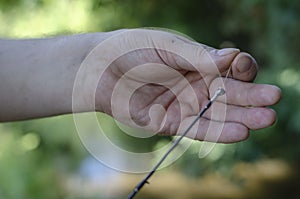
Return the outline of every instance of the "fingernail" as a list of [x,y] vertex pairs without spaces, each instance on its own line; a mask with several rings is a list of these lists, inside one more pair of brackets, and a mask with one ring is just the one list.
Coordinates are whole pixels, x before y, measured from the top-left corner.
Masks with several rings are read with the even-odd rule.
[[252,59],[248,56],[243,56],[240,58],[239,59],[237,63],[237,70],[241,73],[248,71],[251,67],[253,63]]
[[235,53],[240,52],[240,50],[235,48],[224,48],[226,49],[221,49],[217,51],[217,54],[220,56],[224,56]]

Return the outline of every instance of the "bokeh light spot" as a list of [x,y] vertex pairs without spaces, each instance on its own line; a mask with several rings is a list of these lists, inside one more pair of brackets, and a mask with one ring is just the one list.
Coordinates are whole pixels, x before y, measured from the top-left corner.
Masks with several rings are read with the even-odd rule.
[[40,137],[35,133],[29,133],[25,134],[25,135],[21,137],[21,144],[24,150],[27,151],[33,150],[37,148],[39,146],[40,142]]

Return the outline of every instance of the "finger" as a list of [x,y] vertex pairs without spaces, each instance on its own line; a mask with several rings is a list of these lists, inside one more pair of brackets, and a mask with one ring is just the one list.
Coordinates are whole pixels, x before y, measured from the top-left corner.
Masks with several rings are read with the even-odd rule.
[[230,75],[231,78],[239,80],[244,81],[250,82],[254,80],[256,76],[258,71],[258,67],[257,63],[253,57],[247,53],[239,53],[235,58],[233,62],[232,63],[232,67]]
[[[281,90],[277,87],[273,85],[249,83],[231,79],[227,79],[225,82],[225,88],[226,94],[218,98],[218,101],[223,102],[229,104],[240,106],[268,106],[276,104],[280,100],[281,96]],[[224,81],[224,79],[216,78],[211,84],[209,89],[211,95],[221,86],[220,82]]]
[[220,122],[225,122],[223,121],[229,122],[240,123],[249,128],[255,130],[265,128],[272,125],[276,120],[276,113],[274,110],[267,108],[255,107],[251,108],[247,108],[230,105],[227,105],[223,103],[215,102],[212,106],[204,115],[205,118],[208,119]]
[[[186,136],[192,139],[204,141],[215,142],[225,143],[229,143],[238,142],[247,139],[249,135],[249,129],[245,126],[239,123],[227,122],[225,123],[208,120],[204,118],[200,118],[199,122],[195,125],[193,127],[190,131]],[[190,125],[195,118],[195,116],[185,118],[182,122],[182,123],[179,128],[177,135],[179,135],[183,133],[186,128]]]

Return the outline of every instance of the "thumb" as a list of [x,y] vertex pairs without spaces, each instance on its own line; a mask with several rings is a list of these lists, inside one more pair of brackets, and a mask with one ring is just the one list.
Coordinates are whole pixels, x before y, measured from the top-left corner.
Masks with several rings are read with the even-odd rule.
[[210,47],[206,47],[206,49],[208,49],[210,55],[213,61],[222,75],[223,76],[227,75],[228,72],[230,72],[228,76],[234,79],[243,81],[248,82],[250,82],[254,80],[257,74],[259,68],[256,61],[255,60],[250,54],[242,52],[240,53],[239,49],[233,48],[226,48],[218,50]]
[[151,35],[151,39],[154,46],[157,51],[164,60],[167,63],[171,66],[182,70],[193,71],[197,71],[201,73],[210,74],[222,74],[227,72],[236,56],[239,54],[240,50],[235,48],[227,48],[219,50],[193,41],[184,37],[166,32],[156,31],[158,32],[153,31]]
[[209,55],[214,64],[216,65],[219,71],[222,75],[226,75],[226,74],[232,65],[233,62],[235,58],[240,52],[240,50],[235,48],[231,48],[217,49],[210,48],[210,49],[208,52]]
[[[180,65],[182,69],[193,71],[196,69],[200,72],[205,72],[209,74],[221,74],[223,76],[227,75],[228,70],[230,70],[229,77],[239,80],[243,81],[250,82],[254,80],[256,76],[258,71],[258,67],[257,63],[253,57],[250,54],[242,52],[241,54],[239,49],[233,48],[216,49],[212,47],[202,44],[198,43],[179,35],[175,35],[177,42],[172,41],[174,45],[167,45],[171,51],[173,49],[180,48],[179,53],[185,60],[190,63],[182,62],[176,65]],[[169,40],[163,40],[166,42]]]
[[[118,41],[116,41],[118,47],[115,51],[121,50],[127,52],[144,49],[155,49],[155,51],[158,55],[168,66],[185,71],[197,71],[202,74],[214,74],[218,75],[227,71],[230,67],[233,61],[239,52],[239,49],[229,48],[218,50],[208,46],[198,43],[179,35],[159,30],[134,29],[132,30],[128,30],[122,33],[117,37]],[[120,53],[114,52],[117,54],[122,54]]]
[[246,53],[239,53],[234,59],[232,63],[232,69],[230,75],[233,79],[249,82],[253,81],[256,76],[258,71],[258,67],[257,63],[253,57],[250,54]]

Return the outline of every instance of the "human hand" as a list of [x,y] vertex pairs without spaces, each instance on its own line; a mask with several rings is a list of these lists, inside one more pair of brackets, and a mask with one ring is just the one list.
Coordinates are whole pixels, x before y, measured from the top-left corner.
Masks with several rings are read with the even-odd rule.
[[[119,54],[101,75],[96,94],[96,109],[111,115],[121,122],[134,127],[138,127],[168,135],[178,135],[188,126],[199,111],[214,93],[216,89],[224,83],[226,96],[218,99],[200,121],[198,127],[194,128],[189,136],[194,139],[228,143],[241,141],[248,137],[250,129],[261,129],[272,125],[276,119],[276,114],[273,110],[265,107],[278,103],[281,95],[280,89],[272,85],[265,85],[252,83],[257,73],[258,66],[255,60],[248,53],[242,53],[237,49],[226,49],[218,50],[189,40],[175,34],[157,30],[137,29],[114,33],[114,39],[108,39],[109,47],[104,50],[110,55],[116,55],[119,49],[124,49],[125,54]],[[227,71],[230,70],[228,79],[224,81]],[[220,128],[221,135],[213,131]],[[110,60],[109,56],[104,59]]]

